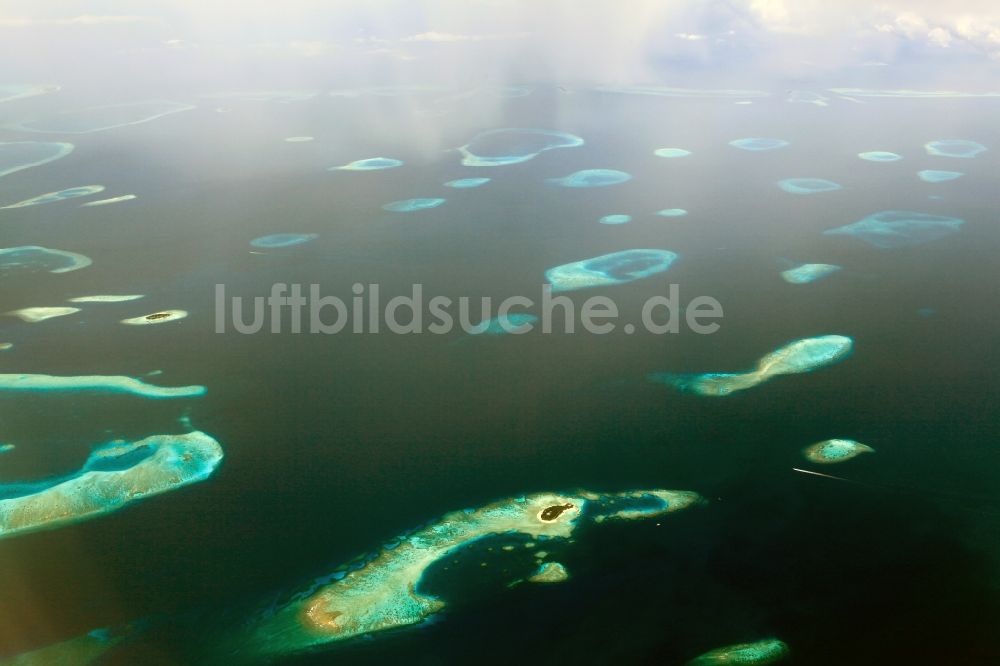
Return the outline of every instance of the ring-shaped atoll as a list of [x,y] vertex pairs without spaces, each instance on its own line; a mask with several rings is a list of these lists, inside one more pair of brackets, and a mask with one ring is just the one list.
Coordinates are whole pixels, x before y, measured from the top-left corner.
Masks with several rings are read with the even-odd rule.
[[461,153],[463,166],[502,166],[526,162],[549,150],[582,146],[585,142],[581,137],[557,130],[505,128],[489,130],[480,133],[467,143],[457,149]]
[[920,170],[917,175],[922,181],[930,183],[936,183],[952,181],[962,177],[965,174],[962,172],[942,170]]
[[398,159],[381,157],[374,157],[357,160],[343,165],[330,167],[328,170],[351,171],[370,171],[397,168],[403,166],[404,162]]
[[152,313],[131,318],[124,319],[119,323],[135,326],[141,326],[165,323],[182,319],[187,317],[189,313],[187,311],[179,309],[174,309],[170,310],[165,310]]
[[192,105],[160,100],[97,106],[74,110],[56,112],[31,120],[7,126],[11,129],[29,132],[67,134],[85,134],[149,122],[168,115],[195,109]]
[[758,666],[780,662],[788,656],[790,648],[783,642],[774,638],[768,638],[757,642],[736,644],[712,650],[688,662],[687,666],[718,666],[737,665]]
[[854,237],[880,249],[890,249],[917,245],[941,239],[958,232],[964,220],[957,218],[910,211],[889,210],[875,213],[854,223],[824,231],[824,235],[844,235]]
[[390,541],[383,549],[354,564],[342,566],[295,593],[289,599],[255,615],[222,644],[226,658],[266,658],[419,623],[443,609],[447,602],[419,590],[424,573],[435,563],[471,543],[493,535],[524,535],[534,539],[569,539],[581,521],[632,520],[655,517],[693,506],[703,501],[697,493],[687,491],[637,490],[614,493],[580,491],[572,493],[541,493],[498,501],[478,508],[454,511],[418,530]]
[[548,182],[562,187],[575,188],[607,187],[623,183],[631,179],[631,175],[623,171],[608,169],[588,169],[575,172],[563,177],[548,179]]
[[63,142],[46,142],[22,141],[20,142],[0,142],[0,177],[58,160],[70,154],[74,149],[74,144]]
[[812,462],[820,464],[831,464],[844,462],[864,453],[873,453],[875,449],[859,442],[848,439],[829,439],[811,445],[803,449],[803,456]]
[[988,150],[986,146],[974,141],[959,139],[943,139],[929,142],[925,144],[925,150],[929,155],[970,159]]
[[87,185],[69,188],[40,195],[12,204],[0,207],[0,210],[23,208],[57,202],[70,199],[88,196],[104,191],[105,187],[101,185]]
[[435,208],[445,203],[447,199],[441,198],[414,198],[405,200],[391,202],[382,206],[383,210],[390,212],[403,213],[413,212]]
[[259,237],[250,241],[250,245],[256,248],[265,249],[275,249],[296,246],[318,239],[319,235],[314,233],[279,233]]
[[0,483],[0,538],[53,528],[81,521],[118,510],[131,503],[206,479],[212,474],[223,458],[222,446],[214,439],[199,430],[182,435],[154,435],[135,442],[115,441],[96,448],[78,471],[63,477],[28,483]]
[[457,189],[468,189],[480,187],[491,181],[491,178],[480,177],[475,178],[465,178],[453,180],[444,183],[445,186]]
[[65,273],[81,269],[91,265],[92,261],[88,256],[68,251],[48,248],[38,246],[20,246],[8,248],[0,248],[0,274],[13,270],[45,270],[52,273]]
[[675,253],[667,250],[653,249],[631,249],[560,265],[549,269],[545,273],[546,281],[551,284],[553,292],[577,290],[586,288],[624,284],[666,271],[679,256]]
[[879,162],[892,162],[902,160],[902,156],[896,153],[888,151],[875,150],[858,153],[859,158],[866,161]]
[[837,265],[821,263],[810,263],[800,265],[794,268],[783,271],[781,274],[782,279],[791,284],[805,284],[810,283],[828,276],[842,269]]
[[791,178],[778,181],[779,188],[788,193],[795,194],[810,194],[824,192],[834,191],[842,189],[841,185],[832,181],[820,178]]

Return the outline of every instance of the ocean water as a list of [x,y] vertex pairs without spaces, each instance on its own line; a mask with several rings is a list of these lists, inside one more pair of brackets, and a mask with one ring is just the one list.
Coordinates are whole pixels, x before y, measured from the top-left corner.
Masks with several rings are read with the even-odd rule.
[[[103,628],[146,622],[134,638],[104,654],[100,663],[231,663],[221,647],[292,590],[448,512],[541,491],[679,489],[699,492],[706,504],[654,519],[580,525],[571,540],[537,544],[570,571],[570,580],[555,585],[507,584],[530,575],[540,560],[521,542],[490,538],[455,551],[426,571],[420,588],[448,603],[425,623],[271,658],[279,664],[682,663],[717,647],[775,636],[789,645],[794,664],[997,664],[1000,615],[1000,468],[996,454],[998,224],[995,192],[1000,146],[996,100],[879,98],[860,104],[833,96],[828,106],[787,103],[781,91],[739,106],[739,98],[665,97],[538,85],[521,97],[414,90],[348,97],[323,94],[293,101],[175,96],[183,111],[92,133],[29,133],[19,123],[57,111],[110,103],[68,91],[0,104],[0,141],[67,141],[76,149],[62,159],[0,178],[1,205],[84,185],[104,185],[96,199],[135,194],[136,199],[81,209],[82,197],[0,212],[2,247],[37,245],[84,254],[93,264],[69,273],[7,269],[1,274],[0,311],[66,304],[67,299],[94,294],[145,294],[143,300],[79,305],[81,312],[34,323],[0,317],[2,373],[131,376],[160,386],[206,386],[205,396],[160,400],[113,393],[0,391],[1,441],[16,447],[0,456],[0,483],[26,482],[73,473],[98,443],[198,429],[219,440],[226,457],[211,477],[79,523],[0,540],[0,656],[31,651]],[[420,282],[426,295],[539,299],[547,268],[632,248],[660,248],[680,255],[668,271],[624,284],[571,292],[574,303],[604,294],[634,321],[644,301],[678,284],[683,301],[709,295],[725,308],[718,332],[486,335],[309,334],[216,332],[216,284],[230,296],[266,296],[274,283],[316,284],[347,300],[353,284],[378,284],[384,301]],[[742,372],[790,340],[830,334],[852,337],[852,357],[814,372],[784,376],[727,397],[705,397],[646,380],[650,373]],[[583,137],[584,145],[546,150],[528,161],[492,167],[462,166],[458,147],[496,128],[539,128]],[[892,209],[965,220],[956,233],[888,249],[826,231]],[[802,458],[802,447],[831,437],[858,440],[877,452],[822,469]],[[632,179],[608,187],[566,188],[548,181],[588,168],[625,171]],[[955,138],[975,141],[990,149],[969,159],[928,155],[925,142]],[[779,273],[804,263],[834,264],[843,268],[815,284],[787,284]],[[835,191],[791,195],[776,184],[788,178],[822,178],[842,185]],[[403,161],[403,166],[369,171],[329,171],[329,167],[380,156]],[[151,326],[122,326],[119,320],[178,308],[186,318]],[[317,234],[306,243],[261,250],[250,241],[273,234]],[[738,150],[728,143],[753,136],[788,141],[775,150]],[[401,213],[382,209],[391,202],[441,198],[440,206]],[[917,172],[962,170],[958,180],[928,184]],[[903,156],[895,162],[862,161],[857,154],[878,149]],[[463,190],[444,183],[482,176],[489,184]],[[692,153],[665,161],[653,152],[669,145]],[[628,225],[600,225],[607,214],[631,215]],[[667,207],[687,210],[683,218],[656,215]],[[129,120],[119,108],[101,126]]]

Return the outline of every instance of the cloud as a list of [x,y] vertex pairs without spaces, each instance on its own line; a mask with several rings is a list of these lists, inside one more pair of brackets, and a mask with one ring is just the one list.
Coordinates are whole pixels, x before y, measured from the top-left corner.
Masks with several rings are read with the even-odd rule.
[[927,36],[928,42],[939,47],[946,48],[950,45],[953,39],[952,33],[942,27],[937,27],[928,31]]
[[[4,0],[0,28],[6,27],[0,46],[9,59],[26,52],[41,61],[61,61],[71,70],[78,56],[72,48],[50,48],[28,28],[35,26],[72,26],[66,40],[86,40],[91,53],[154,45],[158,54],[172,52],[172,66],[223,72],[244,57],[277,77],[289,58],[300,60],[302,77],[315,75],[306,65],[325,66],[324,75],[358,79],[368,75],[388,80],[418,75],[456,85],[473,80],[550,78],[554,80],[628,83],[673,82],[687,74],[730,76],[759,73],[769,77],[812,78],[877,61],[892,65],[933,59],[990,65],[990,59],[1000,58],[1000,2],[987,0],[815,0],[589,0],[583,12],[579,0],[467,0],[369,0],[359,2],[320,0],[179,0],[141,4],[143,17],[124,0],[102,0],[102,11],[78,16],[70,0]],[[152,30],[124,30],[113,26],[152,23]],[[418,69],[406,63],[416,56],[422,64]]]
[[792,17],[788,8],[783,0],[751,0],[749,7],[750,10],[764,27],[771,30],[781,31],[794,30],[793,26]]
[[404,37],[400,41],[406,42],[449,43],[458,43],[491,41],[522,38],[528,33],[508,34],[463,34],[429,31]]
[[997,23],[984,20],[980,17],[965,15],[957,18],[954,22],[954,31],[958,36],[971,42],[1000,45],[1000,28]]
[[295,40],[287,43],[287,48],[294,54],[309,58],[321,57],[337,49],[337,45],[327,41],[317,40]]
[[56,19],[48,19],[24,17],[6,17],[0,16],[0,28],[24,28],[46,26],[93,26],[115,24],[131,24],[152,21],[152,17],[129,15],[81,15],[72,18]]
[[393,58],[402,61],[410,61],[418,59],[408,52],[387,48],[377,48],[361,52],[364,54],[371,56],[383,56]]
[[876,25],[876,29],[882,33],[895,34],[911,40],[922,39],[926,37],[930,29],[927,20],[921,16],[912,12],[904,12],[897,15],[889,22]]
[[992,59],[1000,58],[1000,13],[983,12],[976,14],[964,14],[957,16],[936,12],[929,8],[923,13],[905,11],[894,15],[890,14],[887,19],[875,24],[875,30],[880,33],[893,35],[911,44],[925,46],[931,49],[955,49],[987,56]]

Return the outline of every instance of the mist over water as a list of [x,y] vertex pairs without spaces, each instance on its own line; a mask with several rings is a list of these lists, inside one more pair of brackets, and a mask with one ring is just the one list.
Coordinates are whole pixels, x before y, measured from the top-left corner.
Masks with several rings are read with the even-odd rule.
[[[446,664],[515,662],[681,664],[726,646],[780,640],[789,664],[997,664],[1000,466],[996,451],[997,211],[994,182],[1000,166],[994,8],[973,2],[953,11],[925,3],[825,6],[771,1],[738,3],[506,3],[152,3],[141,6],[7,3],[0,15],[0,328],[0,660],[21,653],[31,663],[243,663]],[[281,282],[371,307],[414,292],[472,302],[474,330],[399,336],[386,327],[328,334],[293,331],[291,309],[267,315],[253,335],[230,323],[219,333],[218,284],[249,326],[255,302]],[[620,315],[608,334],[542,328],[542,285],[548,283],[581,314],[590,298],[610,299]],[[707,296],[723,308],[717,332],[653,332],[640,321],[649,299],[674,294],[680,322]],[[836,339],[836,354],[788,357],[792,342]],[[509,297],[532,298],[505,318],[496,305]],[[379,603],[348,603],[371,584]]]

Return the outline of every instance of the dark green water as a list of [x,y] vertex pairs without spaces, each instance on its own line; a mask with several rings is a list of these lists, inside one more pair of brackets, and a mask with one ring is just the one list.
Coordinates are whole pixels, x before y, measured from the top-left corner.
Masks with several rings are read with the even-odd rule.
[[[776,635],[791,646],[794,664],[999,664],[1000,466],[996,454],[997,208],[997,101],[881,100],[822,108],[767,99],[752,104],[582,93],[568,95],[544,86],[525,98],[447,104],[406,97],[313,100],[288,104],[193,101],[200,108],[143,124],[75,137],[0,131],[0,140],[70,140],[77,150],[63,160],[0,180],[5,203],[80,184],[104,183],[107,196],[135,192],[137,201],[81,210],[75,201],[1,212],[3,247],[38,244],[82,252],[95,264],[75,273],[5,274],[0,309],[56,304],[88,293],[144,293],[143,302],[89,305],[79,314],[29,325],[3,317],[3,372],[144,375],[159,386],[206,385],[202,398],[156,401],[133,397],[0,393],[4,440],[18,446],[0,459],[0,481],[26,481],[77,470],[95,443],[184,430],[180,416],[221,441],[227,457],[213,478],[73,527],[0,541],[0,654],[12,654],[139,618],[156,618],[151,632],[107,658],[109,663],[192,663],[213,643],[216,628],[239,624],[249,609],[447,511],[542,490],[668,488],[696,490],[709,504],[661,519],[580,528],[575,543],[545,547],[573,576],[560,586],[506,588],[534,568],[532,557],[477,546],[424,581],[450,605],[428,625],[356,640],[288,663],[681,663],[714,647]],[[425,294],[540,298],[544,271],[551,266],[633,247],[667,248],[681,257],[667,273],[626,285],[571,294],[578,303],[595,294],[609,295],[633,319],[646,298],[679,284],[683,298],[711,295],[725,307],[719,333],[484,336],[215,334],[214,285],[222,283],[232,295],[266,295],[274,282],[317,284],[346,299],[353,283],[379,283],[386,299],[423,283]],[[854,337],[855,353],[844,363],[719,399],[682,394],[644,380],[648,372],[740,371],[790,339],[824,334]],[[464,168],[452,148],[491,127],[545,127],[580,135],[588,143],[501,168]],[[961,233],[921,246],[888,250],[820,233],[889,208],[965,218]],[[871,444],[878,453],[823,470],[852,482],[802,475],[801,447],[834,436]],[[567,190],[544,182],[585,167],[627,170],[634,179],[610,188]],[[808,286],[782,283],[783,259],[841,264],[843,271]],[[975,140],[993,149],[971,160],[927,157],[924,142],[953,136]],[[318,233],[317,241],[284,251],[250,254],[250,239],[277,232]],[[799,197],[779,191],[775,180],[818,176],[843,184],[843,190]],[[365,173],[327,172],[326,167],[378,155],[406,160],[404,168]],[[189,318],[160,326],[124,327],[117,320],[169,307],[190,310]],[[424,196],[449,198],[441,208],[400,216],[380,210],[385,202]],[[776,136],[792,142],[783,150],[752,154],[726,145],[745,136]],[[930,186],[914,174],[928,168],[966,171],[960,180]],[[482,188],[450,191],[442,182],[481,174],[494,180]],[[898,151],[905,160],[884,165],[856,159],[863,150]],[[667,160],[651,153],[663,145],[688,148],[693,156]],[[610,213],[632,214],[629,225],[603,226],[596,219]],[[659,218],[651,213],[670,206],[688,209],[686,218]],[[312,143],[284,143],[292,135],[315,135]]]

